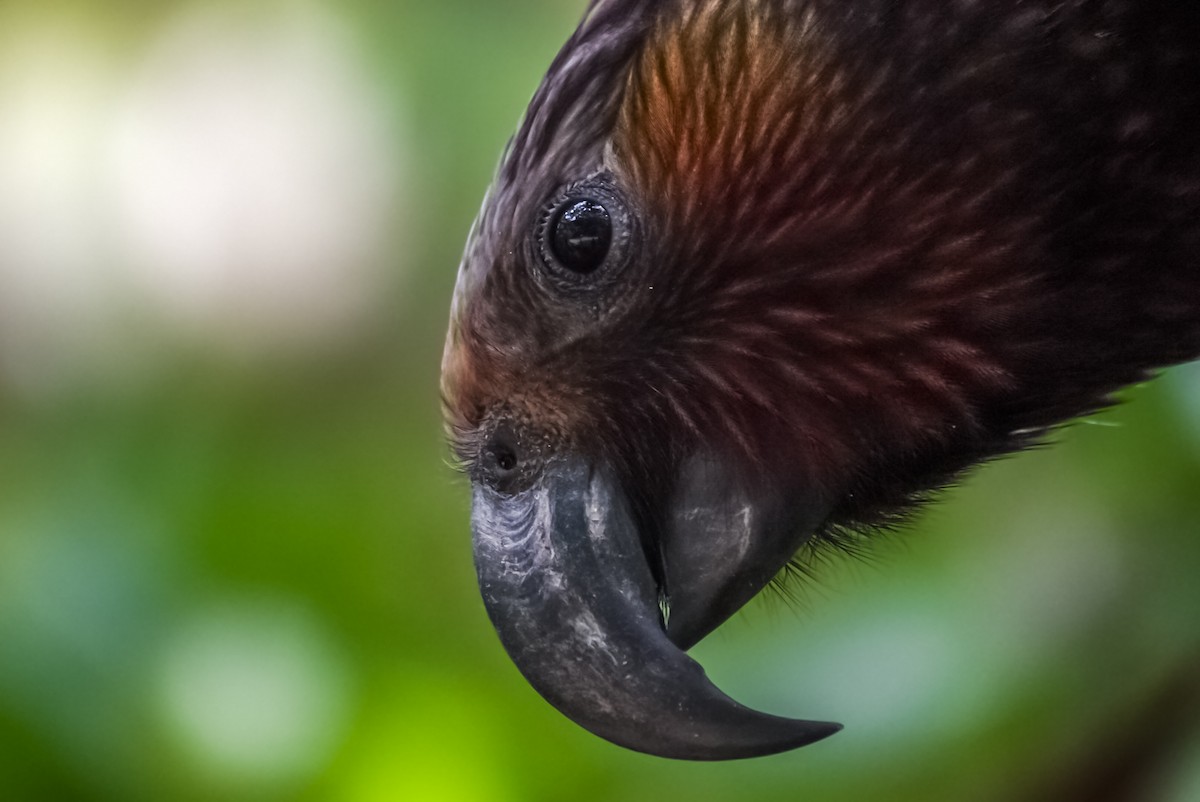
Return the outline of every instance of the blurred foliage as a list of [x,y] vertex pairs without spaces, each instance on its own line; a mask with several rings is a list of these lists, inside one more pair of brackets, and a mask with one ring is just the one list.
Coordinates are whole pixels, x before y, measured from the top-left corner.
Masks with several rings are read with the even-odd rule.
[[[612,747],[566,721],[528,688],[502,652],[478,600],[471,566],[465,485],[447,465],[438,412],[437,378],[446,311],[462,243],[502,147],[546,65],[577,20],[583,2],[461,0],[356,2],[336,6],[249,3],[266,28],[302,7],[336,29],[386,131],[397,168],[384,174],[395,209],[382,223],[382,264],[365,279],[372,301],[345,330],[288,347],[245,345],[222,321],[178,330],[171,313],[147,314],[148,297],[120,294],[113,307],[127,329],[95,357],[90,337],[55,342],[71,356],[53,381],[37,383],[0,371],[0,798],[7,800],[559,800],[563,799],[834,800],[1200,799],[1200,537],[1200,374],[1193,365],[1126,393],[1128,403],[1065,431],[1059,445],[989,465],[865,561],[830,557],[793,604],[756,604],[695,650],[718,684],[753,707],[847,723],[843,734],[800,752],[735,764],[697,765],[659,760]],[[3,42],[87,41],[105,56],[118,89],[177,16],[216,6],[128,0],[100,5],[58,1],[0,5]],[[0,293],[26,268],[0,242]],[[20,70],[0,58],[0,78],[22,86]],[[42,319],[29,324],[66,332],[72,317]],[[355,169],[369,177],[378,166],[365,151]],[[0,119],[0,177],[6,139]],[[0,334],[20,338],[15,322]]]

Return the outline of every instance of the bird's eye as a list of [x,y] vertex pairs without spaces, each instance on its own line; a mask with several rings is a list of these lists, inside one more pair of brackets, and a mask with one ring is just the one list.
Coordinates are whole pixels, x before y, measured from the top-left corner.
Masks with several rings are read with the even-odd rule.
[[552,220],[549,233],[549,244],[554,256],[563,267],[576,273],[591,274],[602,265],[609,251],[612,239],[612,221],[606,208],[597,201],[590,199],[570,200],[561,207]]
[[536,230],[536,243],[546,275],[559,289],[570,292],[588,291],[598,288],[619,274],[629,255],[634,222],[622,195],[613,185],[611,176],[599,175],[564,189],[546,205]]

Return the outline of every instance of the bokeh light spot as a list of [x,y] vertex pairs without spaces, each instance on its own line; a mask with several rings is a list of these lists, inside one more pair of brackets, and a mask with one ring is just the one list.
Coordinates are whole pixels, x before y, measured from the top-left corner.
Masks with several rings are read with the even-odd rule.
[[113,188],[122,247],[131,257],[135,282],[165,317],[225,346],[254,350],[323,338],[360,323],[378,297],[382,267],[395,268],[396,226],[403,221],[395,200],[400,187],[396,123],[367,81],[346,30],[327,9],[303,3],[251,9],[223,4],[187,7],[157,36],[117,112],[112,143]]
[[343,659],[316,623],[299,608],[283,604],[257,603],[224,606],[201,612],[179,630],[165,648],[160,675],[160,702],[168,729],[200,768],[225,782],[282,786],[315,775],[327,762],[346,725],[350,696],[349,676]]

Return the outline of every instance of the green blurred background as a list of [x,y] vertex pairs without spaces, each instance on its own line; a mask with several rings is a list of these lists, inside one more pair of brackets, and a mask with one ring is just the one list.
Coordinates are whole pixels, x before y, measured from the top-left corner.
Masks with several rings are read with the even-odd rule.
[[991,465],[866,560],[830,559],[789,603],[757,603],[695,651],[717,683],[739,700],[773,712],[845,721],[844,733],[800,752],[735,764],[689,765],[623,752],[570,724],[527,688],[492,634],[473,582],[464,484],[447,465],[438,412],[437,378],[446,311],[463,240],[501,150],[542,72],[583,11],[583,0],[464,0],[369,2],[20,2],[0,3],[0,800],[972,800],[1089,799],[1200,801],[1200,371],[1189,365],[1127,393],[1128,404],[1064,432],[1061,445]]

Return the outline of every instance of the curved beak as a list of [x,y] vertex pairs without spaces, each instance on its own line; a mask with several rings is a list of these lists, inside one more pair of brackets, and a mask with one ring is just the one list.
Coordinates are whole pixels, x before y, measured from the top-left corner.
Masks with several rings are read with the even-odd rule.
[[[714,462],[692,461],[685,469],[664,522],[661,550],[665,590],[655,581],[629,504],[607,472],[577,458],[559,458],[548,465],[530,489],[508,495],[476,484],[472,515],[475,562],[485,606],[505,648],[525,677],[544,698],[577,723],[620,746],[665,757],[698,760],[720,760],[773,754],[812,743],[838,731],[841,725],[783,718],[751,710],[723,694],[683,650],[723,621],[770,580],[801,542],[781,500],[757,498],[726,481]],[[670,593],[670,613],[665,627],[659,598]]]

